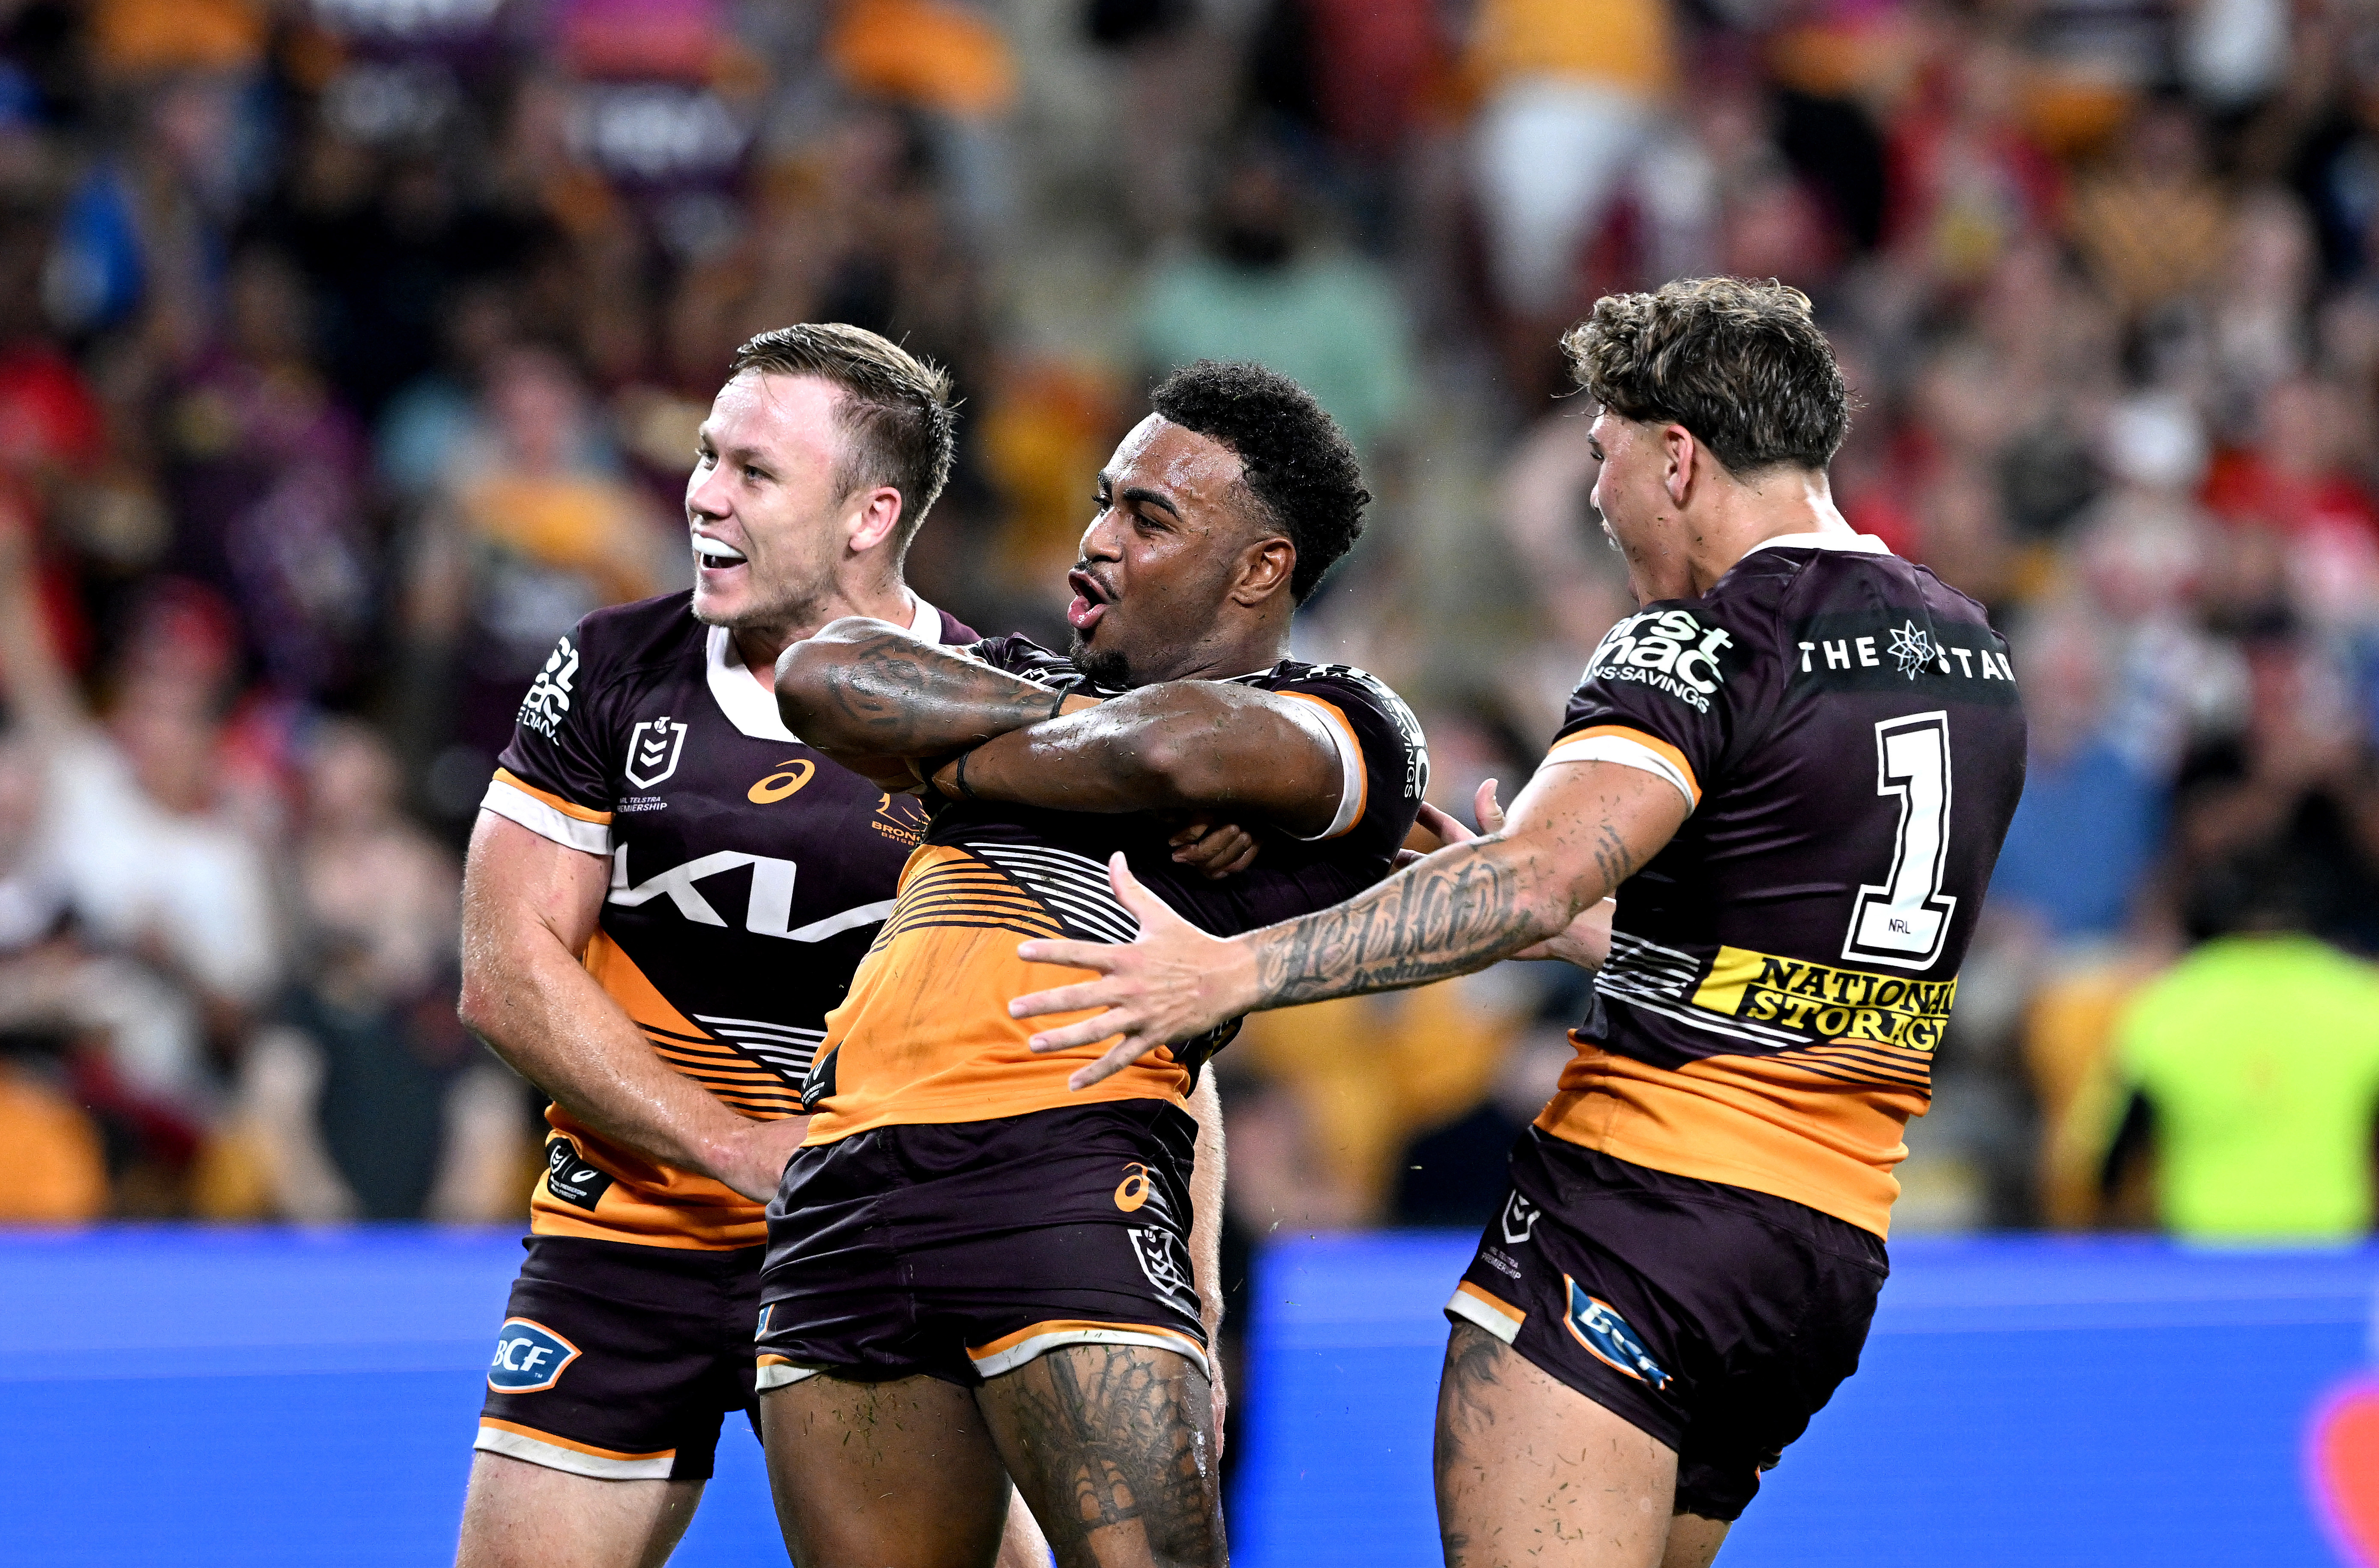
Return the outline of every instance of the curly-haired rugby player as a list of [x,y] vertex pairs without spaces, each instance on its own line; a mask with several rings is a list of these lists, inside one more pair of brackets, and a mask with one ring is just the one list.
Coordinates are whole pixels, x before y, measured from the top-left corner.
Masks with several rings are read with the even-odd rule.
[[1017,1016],[1069,1012],[1035,1042],[1060,1054],[1124,1037],[1079,1083],[1249,1009],[1425,983],[1516,955],[1587,957],[1585,922],[1615,891],[1608,956],[1558,1093],[1513,1151],[1510,1190],[1455,1294],[1438,1414],[1437,1491],[1448,1563],[1693,1568],[1707,1563],[1779,1454],[1855,1366],[1886,1271],[1885,1238],[1906,1121],[1927,1108],[1932,1057],[2023,773],[2024,726],[2011,664],[1979,605],[1846,525],[1829,496],[1827,467],[1846,432],[1850,401],[1831,351],[1796,290],[1716,278],[1603,299],[1565,342],[1596,416],[1597,504],[1643,609],[1611,630],[1586,669],[1555,742],[1499,832],[1443,849],[1346,905],[1223,941],[1184,923],[1114,874],[1144,934],[1133,947],[1028,942],[1024,961],[1084,966],[1106,977],[1019,1000]]
[[[1194,1154],[1184,1099],[1220,1033],[1209,1026],[1078,1095],[1066,1080],[1097,1055],[1036,1056],[1006,1006],[1015,993],[1074,974],[1016,959],[1019,937],[1127,941],[1135,929],[1106,882],[1107,856],[1127,858],[1168,905],[1206,931],[1234,933],[1350,897],[1386,874],[1420,806],[1428,765],[1418,726],[1396,695],[1362,671],[1287,659],[1292,610],[1354,540],[1366,501],[1353,452],[1327,415],[1295,384],[1255,367],[1201,363],[1168,378],[1103,472],[1072,581],[1072,646],[1064,657],[1011,636],[956,652],[881,620],[840,621],[780,660],[776,686],[788,726],[812,745],[888,785],[926,778],[937,806],[888,917],[828,1026],[804,1093],[813,1120],[770,1210],[759,1345],[764,1431],[789,1550],[803,1568],[941,1568],[989,1561],[1011,1477],[1066,1568],[1223,1564],[1217,1406],[1207,1352],[1215,1321],[1190,1237],[1217,1218],[1219,1162]],[[1167,855],[1174,813],[1226,811],[1254,836],[1252,864],[1218,882],[1186,874]]]

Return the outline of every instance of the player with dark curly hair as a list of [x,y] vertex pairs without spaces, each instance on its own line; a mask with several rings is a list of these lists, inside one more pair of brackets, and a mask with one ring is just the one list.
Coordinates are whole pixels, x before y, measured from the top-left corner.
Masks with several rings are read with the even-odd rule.
[[[1327,415],[1294,382],[1252,366],[1199,363],[1167,379],[1102,473],[1071,584],[1072,649],[1063,657],[1017,636],[944,649],[881,620],[846,619],[785,653],[776,681],[784,722],[808,743],[892,790],[923,789],[934,814],[886,923],[828,1026],[803,1095],[813,1119],[771,1208],[759,1341],[764,1429],[786,1542],[803,1568],[990,1562],[1010,1477],[1049,1536],[1060,1568],[1217,1564],[1226,1560],[1217,1486],[1222,1393],[1206,1354],[1220,1315],[1213,1248],[1220,1210],[1218,1121],[1198,1071],[1229,1027],[1170,1044],[1085,1096],[1067,1084],[1097,1053],[1036,1056],[1007,998],[1082,972],[1018,960],[1020,936],[1128,941],[1134,928],[1107,886],[1106,857],[1120,852],[1178,913],[1214,934],[1233,934],[1347,898],[1386,875],[1420,805],[1428,767],[1419,727],[1395,694],[1362,671],[1287,659],[1292,610],[1358,534],[1365,495],[1353,452]],[[1182,863],[1200,815],[1229,817],[1245,841],[1227,858]]]

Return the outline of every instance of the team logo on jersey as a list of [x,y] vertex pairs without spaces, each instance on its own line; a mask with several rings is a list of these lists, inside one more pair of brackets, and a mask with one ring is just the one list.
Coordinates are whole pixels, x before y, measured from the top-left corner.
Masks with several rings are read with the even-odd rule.
[[1589,1353],[1626,1376],[1663,1392],[1671,1381],[1671,1375],[1657,1363],[1624,1320],[1607,1303],[1587,1293],[1565,1273],[1564,1279],[1568,1295],[1568,1308],[1564,1321],[1570,1333]]
[[649,789],[669,778],[677,768],[682,754],[688,726],[663,717],[634,725],[629,736],[628,757],[624,771],[627,781],[637,788]]
[[486,1377],[490,1389],[504,1393],[529,1393],[552,1389],[567,1367],[582,1354],[578,1347],[546,1326],[524,1318],[512,1318],[504,1322]]
[[1510,1245],[1524,1245],[1532,1238],[1534,1226],[1543,1212],[1516,1190],[1511,1193],[1501,1219],[1503,1240]]
[[1158,1226],[1126,1227],[1137,1260],[1145,1277],[1162,1295],[1189,1300],[1194,1309],[1196,1295],[1190,1264],[1181,1237],[1170,1228]]
[[517,723],[551,740],[571,707],[573,682],[580,664],[580,654],[569,636],[560,638],[558,645],[531,685],[517,716]]
[[768,804],[786,798],[798,791],[810,781],[815,772],[815,763],[807,759],[789,759],[778,766],[779,769],[755,782],[747,792],[747,799],[755,804]]
[[1608,633],[1585,669],[1584,679],[1598,677],[1642,683],[1705,713],[1724,678],[1719,655],[1735,643],[1733,635],[1721,627],[1705,626],[1691,610],[1681,609],[1647,610],[1623,620]]

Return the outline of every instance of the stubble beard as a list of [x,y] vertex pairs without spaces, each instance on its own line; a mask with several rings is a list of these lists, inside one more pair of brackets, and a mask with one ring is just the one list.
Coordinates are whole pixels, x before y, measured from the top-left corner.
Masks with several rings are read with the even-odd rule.
[[1117,650],[1096,648],[1086,643],[1080,633],[1075,632],[1070,641],[1067,657],[1078,671],[1094,684],[1111,690],[1129,690],[1132,684],[1128,657]]
[[780,637],[791,629],[806,625],[821,611],[825,595],[814,593],[806,595],[781,594],[772,598],[757,601],[738,612],[725,613],[706,609],[698,594],[693,602],[693,614],[703,624],[773,639]]

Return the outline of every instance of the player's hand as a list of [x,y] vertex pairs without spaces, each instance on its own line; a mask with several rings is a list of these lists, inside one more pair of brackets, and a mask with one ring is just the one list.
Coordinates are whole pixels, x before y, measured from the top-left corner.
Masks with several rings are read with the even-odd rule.
[[1183,920],[1131,876],[1119,851],[1109,860],[1110,882],[1120,903],[1141,923],[1139,939],[1126,945],[1038,939],[1019,945],[1019,957],[1027,962],[1091,970],[1100,978],[1020,996],[1008,1004],[1011,1017],[1021,1019],[1091,1008],[1103,1009],[1084,1020],[1032,1036],[1033,1051],[1044,1054],[1115,1042],[1099,1059],[1071,1075],[1069,1087],[1080,1092],[1172,1041],[1190,1039],[1247,1010],[1256,997],[1252,958],[1238,944],[1209,936]]
[[754,1122],[724,1136],[709,1160],[712,1176],[752,1201],[766,1204],[776,1196],[786,1166],[806,1134],[809,1117],[799,1116],[769,1122]]
[[[1455,843],[1473,840],[1478,837],[1456,817],[1424,801],[1419,807],[1416,823],[1437,838],[1439,849]],[[1474,810],[1484,834],[1501,833],[1505,816],[1496,799],[1497,780],[1491,778],[1481,782],[1474,800]],[[1426,852],[1407,848],[1396,851],[1392,870],[1400,871],[1426,856]]]
[[1211,880],[1219,880],[1247,869],[1256,860],[1260,843],[1252,833],[1238,824],[1196,818],[1183,826],[1168,838],[1173,860]]

